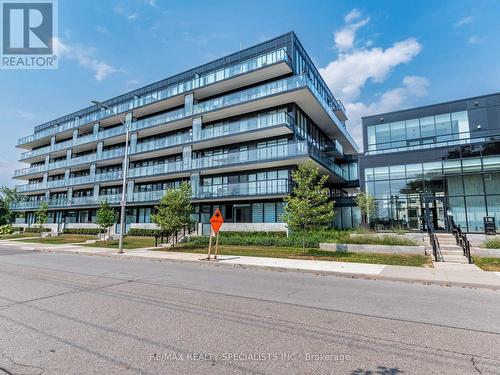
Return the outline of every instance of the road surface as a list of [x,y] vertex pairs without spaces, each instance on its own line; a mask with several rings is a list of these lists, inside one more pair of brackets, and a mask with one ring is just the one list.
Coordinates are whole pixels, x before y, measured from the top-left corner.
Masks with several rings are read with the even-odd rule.
[[97,256],[26,251],[0,247],[0,374],[316,374],[500,374],[500,291],[458,288],[385,281],[357,279],[301,273],[220,267],[216,265],[109,258]]

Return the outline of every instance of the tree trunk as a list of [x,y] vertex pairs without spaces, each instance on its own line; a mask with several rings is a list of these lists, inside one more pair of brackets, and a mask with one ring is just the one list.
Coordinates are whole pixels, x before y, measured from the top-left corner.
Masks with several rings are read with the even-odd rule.
[[303,242],[302,240],[303,244],[303,250],[302,252],[305,256],[305,238],[306,234],[304,230],[303,235]]

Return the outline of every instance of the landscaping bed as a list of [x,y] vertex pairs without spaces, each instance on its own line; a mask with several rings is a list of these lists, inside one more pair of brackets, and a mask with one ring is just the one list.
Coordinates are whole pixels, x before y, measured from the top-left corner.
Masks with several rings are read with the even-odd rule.
[[[219,255],[226,255],[245,256],[268,257],[294,259],[319,260],[333,261],[392,265],[424,267],[432,267],[432,262],[431,258],[423,255],[409,254],[390,254],[368,253],[352,253],[323,251],[315,248],[307,248],[303,253],[302,248],[266,246],[249,246],[227,245],[221,245],[219,248]],[[186,243],[177,245],[173,248],[167,250],[163,249],[157,251],[177,251],[181,252],[207,254],[207,246],[202,246]]]
[[[88,240],[92,240],[97,239],[95,235],[62,234],[54,237],[49,237],[29,238],[22,242],[49,244],[63,244],[82,243]],[[31,232],[31,237],[35,236]]]
[[[124,237],[124,249],[150,248],[155,247],[155,238],[146,236],[130,236],[128,235]],[[84,244],[84,246],[91,247],[115,248],[118,249],[119,244],[119,240],[110,240],[108,241],[97,241],[94,243],[90,243]],[[95,236],[92,238],[95,239]]]
[[474,264],[482,269],[486,271],[491,271],[500,272],[500,258],[496,257],[474,257]]

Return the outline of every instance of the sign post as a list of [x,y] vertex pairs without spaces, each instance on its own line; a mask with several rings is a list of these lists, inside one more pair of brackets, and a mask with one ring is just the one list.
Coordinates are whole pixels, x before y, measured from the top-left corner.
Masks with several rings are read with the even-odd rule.
[[215,249],[214,258],[217,259],[218,250],[219,236],[219,231],[224,221],[224,220],[221,213],[219,209],[217,208],[214,214],[209,221],[211,225],[211,232],[210,236],[208,252],[208,256],[207,260],[210,260],[211,252],[211,250],[212,238],[215,233],[216,236],[216,242]]

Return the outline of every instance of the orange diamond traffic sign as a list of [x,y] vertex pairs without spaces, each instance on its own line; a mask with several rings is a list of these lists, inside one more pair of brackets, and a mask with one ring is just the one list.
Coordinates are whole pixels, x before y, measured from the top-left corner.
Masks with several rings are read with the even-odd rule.
[[224,222],[224,220],[221,213],[219,209],[217,208],[214,214],[209,221],[214,232],[217,234],[220,229],[221,226]]

